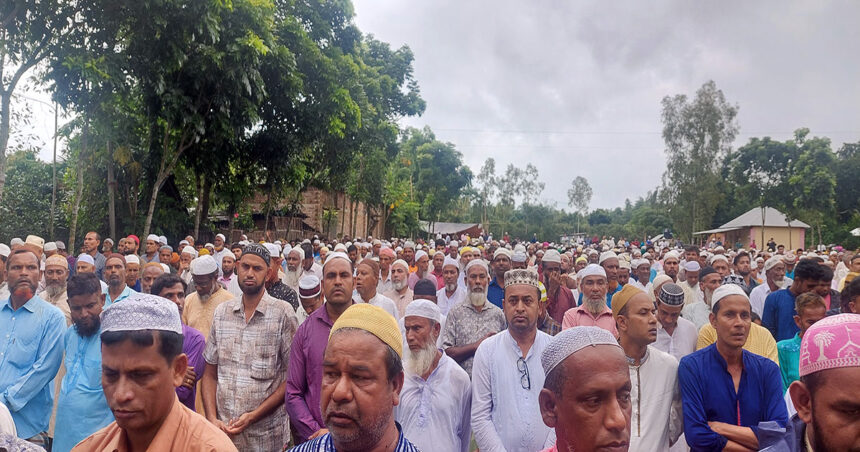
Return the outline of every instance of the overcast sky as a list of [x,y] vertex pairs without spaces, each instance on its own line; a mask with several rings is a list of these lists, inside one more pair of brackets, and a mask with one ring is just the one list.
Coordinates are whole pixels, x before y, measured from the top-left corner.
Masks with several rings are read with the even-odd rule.
[[[664,96],[684,93],[692,96],[703,83],[712,78],[730,102],[739,105],[740,134],[735,145],[742,145],[752,136],[771,136],[784,141],[798,127],[809,127],[813,135],[829,136],[837,149],[843,142],[860,141],[860,28],[860,2],[721,1],[717,2],[665,1],[625,1],[609,2],[478,0],[354,0],[359,28],[396,47],[407,44],[415,54],[414,70],[428,108],[423,116],[404,120],[404,125],[431,126],[439,139],[453,143],[476,174],[487,157],[495,157],[498,172],[511,163],[524,166],[531,161],[537,167],[546,186],[541,199],[567,209],[566,189],[577,174],[588,178],[594,190],[591,208],[621,206],[626,198],[634,199],[659,185],[665,165],[660,120],[660,101]],[[40,154],[46,161],[51,159],[52,114],[48,108],[33,103],[39,131],[45,146]]]
[[359,28],[396,47],[407,44],[415,54],[414,68],[427,108],[423,116],[405,121],[408,125],[432,127],[439,139],[454,143],[476,174],[487,157],[495,157],[498,171],[511,163],[536,165],[546,186],[542,199],[567,208],[566,191],[575,175],[587,177],[594,190],[591,208],[622,206],[625,198],[635,199],[658,185],[665,166],[660,119],[660,101],[665,95],[692,94],[707,80],[713,79],[731,103],[739,104],[740,146],[752,136],[768,135],[785,140],[799,127],[809,127],[813,135],[829,136],[837,146],[860,139],[860,30],[860,2],[721,1],[717,2],[664,1],[585,2],[571,1],[354,0]]

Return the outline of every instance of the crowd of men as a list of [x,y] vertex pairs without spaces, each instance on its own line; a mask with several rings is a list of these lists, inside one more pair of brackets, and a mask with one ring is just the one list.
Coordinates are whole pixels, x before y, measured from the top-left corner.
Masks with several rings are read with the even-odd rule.
[[860,451],[860,254],[834,247],[830,250],[741,249],[712,242],[705,247],[608,239],[568,245],[462,236],[432,240],[314,239],[254,243],[245,237],[233,244],[220,234],[204,245],[189,235],[172,247],[164,236],[106,238],[89,231],[78,256],[68,253],[64,244],[30,236],[0,246],[0,450],[107,451],[470,451],[696,450]]

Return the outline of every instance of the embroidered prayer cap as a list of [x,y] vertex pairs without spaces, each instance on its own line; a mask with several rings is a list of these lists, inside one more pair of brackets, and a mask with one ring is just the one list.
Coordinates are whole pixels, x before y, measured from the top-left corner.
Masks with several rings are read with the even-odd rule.
[[511,259],[513,254],[509,249],[505,248],[499,248],[494,252],[493,256],[493,260],[494,260],[500,256],[505,256],[509,259]]
[[601,265],[595,264],[589,264],[578,273],[578,280],[583,282],[585,278],[591,276],[600,276],[605,279],[607,276],[605,271]]
[[298,281],[299,297],[305,299],[317,297],[321,292],[321,284],[319,279],[316,275],[310,274],[306,274]]
[[619,268],[623,269],[627,269],[630,270],[631,268],[631,262],[626,259],[621,258],[620,260],[619,258]]
[[480,266],[481,267],[488,273],[489,273],[489,269],[487,265],[483,260],[484,259],[477,258],[479,259],[474,259],[469,262],[466,266],[464,270],[464,274],[465,273],[468,275],[470,269],[476,266]]
[[561,255],[557,250],[553,249],[549,249],[543,254],[542,262],[549,263],[561,263]]
[[797,257],[796,255],[792,253],[789,253],[784,256],[784,262],[791,264],[796,262],[797,261]]
[[810,326],[801,339],[799,367],[799,376],[802,377],[817,372],[830,369],[849,367],[860,367],[860,315],[848,313],[826,317]]
[[550,342],[541,354],[541,362],[546,376],[568,357],[587,346],[608,345],[615,346],[621,348],[614,336],[608,331],[602,328],[593,326],[579,326],[566,329],[551,338]]
[[397,259],[391,264],[391,268],[395,267],[396,266],[400,266],[404,267],[407,271],[408,273],[409,269],[409,265],[405,260],[401,259]]
[[662,285],[658,298],[661,303],[671,306],[684,306],[684,291],[679,285],[670,282]]
[[784,262],[781,256],[777,255],[776,255],[765,261],[764,268],[765,272],[773,268],[777,265]]
[[95,265],[94,259],[89,254],[83,253],[82,254],[78,256],[77,261],[80,262],[86,263],[90,265]]
[[526,269],[512,269],[504,273],[505,283],[505,288],[514,285],[528,285],[540,289],[540,283],[537,272]]
[[188,254],[192,256],[197,257],[198,253],[194,247],[190,246],[186,246],[181,250],[181,254]]
[[273,258],[279,258],[281,253],[281,248],[273,243],[264,243],[263,245],[269,253],[270,259]]
[[414,316],[421,317],[436,321],[437,323],[441,323],[441,311],[437,305],[437,304],[425,299],[416,299],[409,303],[406,308],[404,318],[407,317]]
[[673,250],[668,252],[667,252],[663,260],[664,262],[668,260],[675,260],[680,261],[680,254]]
[[191,274],[195,276],[204,276],[209,275],[217,271],[217,264],[214,258],[210,255],[205,255],[194,259],[191,261],[190,266]]
[[528,257],[525,251],[517,250],[519,251],[514,252],[511,257],[511,261],[514,262],[521,263],[526,262]]
[[598,264],[601,264],[608,259],[614,258],[618,259],[618,255],[615,252],[611,251],[606,251],[602,253],[601,253],[598,260]]
[[728,263],[728,259],[725,255],[719,254],[712,256],[710,260],[712,266],[714,262],[721,260],[727,263]]
[[403,244],[403,248],[412,248],[414,251],[416,247],[414,242],[412,241],[407,241]]
[[47,258],[45,262],[45,267],[52,266],[59,266],[68,269],[68,263],[65,257],[58,254],[56,254]]
[[623,286],[621,290],[614,294],[611,298],[611,306],[613,317],[616,319],[620,312],[632,298],[638,294],[644,294],[644,292],[630,284],[628,284]]
[[40,250],[44,248],[45,243],[44,239],[38,236],[34,235],[28,235],[25,240],[25,244],[30,245],[37,246]]
[[43,249],[44,252],[57,251],[57,246],[55,242],[45,242]]
[[402,358],[402,353],[403,341],[397,321],[385,310],[376,306],[366,303],[352,304],[334,323],[329,336],[329,340],[336,331],[343,328],[355,328],[364,330],[372,334],[389,346]]
[[228,257],[234,260],[236,259],[234,253],[228,249],[225,248],[222,253],[222,259]]
[[347,252],[347,248],[348,249],[346,245],[341,243],[339,243],[334,247],[334,251],[338,251]]
[[100,316],[102,328],[102,332],[121,331],[157,330],[168,331],[182,335],[182,326],[179,313],[176,304],[169,300],[152,294],[134,293],[124,300],[113,304],[102,312]]
[[459,273],[459,265],[457,261],[452,258],[448,256],[446,256],[444,260],[444,262],[442,266],[443,269],[448,266],[454,266],[458,271]]
[[133,254],[130,254],[125,256],[126,265],[127,264],[140,264],[140,261],[139,257]]
[[255,243],[250,243],[246,245],[243,251],[243,256],[248,254],[257,256],[263,259],[267,266],[270,265],[270,261],[271,257],[270,253],[267,248],[262,245]]

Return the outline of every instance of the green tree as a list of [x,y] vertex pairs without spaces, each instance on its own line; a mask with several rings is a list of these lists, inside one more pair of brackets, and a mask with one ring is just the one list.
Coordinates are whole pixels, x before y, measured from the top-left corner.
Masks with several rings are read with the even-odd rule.
[[[52,187],[51,177],[52,173],[52,166],[37,159],[37,154],[35,150],[20,150],[9,155],[7,175],[6,195],[0,203],[0,216],[3,220],[0,224],[0,241],[7,243],[13,237],[25,237],[31,233],[43,237],[49,237],[50,218],[47,214],[50,210]],[[58,193],[58,202],[63,203],[63,192],[61,189]],[[60,163],[58,170],[62,171],[64,164]]]
[[736,118],[738,107],[728,103],[713,81],[709,81],[698,90],[694,99],[690,100],[684,94],[663,98],[662,105],[663,136],[666,147],[667,167],[664,173],[661,194],[663,200],[669,207],[669,213],[681,238],[688,241],[696,230],[710,227],[716,209],[721,200],[717,187],[721,160],[729,151],[738,129]]
[[581,176],[576,176],[572,182],[572,186],[567,192],[569,202],[569,206],[574,207],[576,212],[579,214],[577,218],[577,234],[580,230],[580,224],[579,219],[586,214],[593,194],[593,192],[587,179]]

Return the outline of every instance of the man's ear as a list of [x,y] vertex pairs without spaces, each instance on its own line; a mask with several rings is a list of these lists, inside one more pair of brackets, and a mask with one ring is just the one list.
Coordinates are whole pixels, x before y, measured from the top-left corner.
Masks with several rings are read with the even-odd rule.
[[797,326],[802,330],[803,328],[801,321],[801,319],[799,315],[794,315],[793,318],[794,321]]
[[393,399],[393,406],[399,405],[400,393],[404,384],[405,374],[402,370],[393,380],[391,383],[393,387],[392,395]]
[[799,418],[805,422],[803,423],[810,424],[812,421],[812,405],[811,394],[806,384],[798,380],[793,382],[789,387],[788,391]]
[[544,388],[539,392],[539,407],[544,424],[552,428],[556,427],[557,422],[557,406],[556,395],[551,390]]
[[186,354],[183,353],[175,357],[171,365],[171,369],[173,373],[174,387],[178,387],[181,386],[185,377],[188,365],[188,359]]

